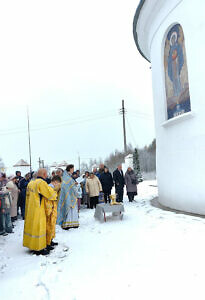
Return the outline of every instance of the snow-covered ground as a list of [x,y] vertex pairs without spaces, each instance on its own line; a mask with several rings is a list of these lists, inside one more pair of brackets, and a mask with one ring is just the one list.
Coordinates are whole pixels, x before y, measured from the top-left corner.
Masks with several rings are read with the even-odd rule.
[[31,255],[22,245],[23,221],[19,220],[15,228],[15,233],[5,237],[0,236],[0,300],[11,300],[33,299],[44,300],[51,299],[94,300],[145,299],[163,300],[174,299],[205,299],[204,290],[205,266],[205,219],[161,210],[152,206],[150,200],[157,196],[157,189],[154,181],[145,181],[138,186],[139,194],[136,198],[136,202],[130,203],[124,198],[125,211],[123,221],[116,217],[108,217],[107,223],[101,223],[93,218],[94,210],[80,209],[80,228],[64,231],[57,226],[56,240],[60,245],[47,257]]

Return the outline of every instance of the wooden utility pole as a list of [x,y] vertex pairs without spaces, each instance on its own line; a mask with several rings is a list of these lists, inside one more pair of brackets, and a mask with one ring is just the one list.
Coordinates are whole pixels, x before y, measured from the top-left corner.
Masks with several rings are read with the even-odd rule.
[[127,149],[126,134],[126,130],[125,117],[126,111],[124,105],[124,100],[122,100],[122,108],[120,110],[121,115],[122,113],[123,119],[123,128],[124,144],[124,153],[127,153]]
[[31,147],[30,132],[30,126],[29,113],[29,109],[27,105],[27,114],[28,128],[28,137],[29,147],[29,151],[30,165],[30,174],[32,172],[32,168],[31,153]]
[[44,168],[45,167],[44,164],[44,160],[41,160],[39,156],[38,164],[39,162],[39,168]]
[[38,161],[39,165],[39,170],[41,167],[41,162],[42,162],[40,158],[40,156]]
[[78,157],[79,170],[80,172],[80,153]]

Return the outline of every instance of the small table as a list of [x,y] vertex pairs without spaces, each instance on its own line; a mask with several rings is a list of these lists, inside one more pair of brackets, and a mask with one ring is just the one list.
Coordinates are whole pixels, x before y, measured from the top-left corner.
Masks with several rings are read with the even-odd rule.
[[107,204],[103,203],[101,204],[97,204],[95,211],[94,217],[100,220],[101,221],[104,215],[104,220],[106,223],[106,214],[107,212],[111,212],[113,216],[118,215],[119,215],[121,219],[123,218],[124,206],[123,204],[115,205],[110,205],[108,202]]

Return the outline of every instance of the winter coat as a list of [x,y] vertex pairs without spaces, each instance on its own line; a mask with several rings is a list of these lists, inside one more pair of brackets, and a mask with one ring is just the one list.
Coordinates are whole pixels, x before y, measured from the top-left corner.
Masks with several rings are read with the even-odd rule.
[[102,185],[103,192],[110,192],[112,188],[113,184],[113,180],[112,176],[110,172],[103,172],[100,176],[100,181]]
[[120,172],[117,168],[113,173],[113,182],[114,180],[116,190],[120,189],[118,190],[120,190],[124,188],[124,184],[125,184],[124,178],[123,171]]
[[21,180],[21,179],[25,178],[21,176],[16,176],[16,180],[17,178],[15,185],[16,183],[16,185],[19,189],[19,183]]
[[20,190],[20,205],[21,205],[25,204],[26,198],[26,192],[27,186],[30,180],[26,180],[25,178],[22,178],[18,185]]
[[135,171],[130,171],[129,173],[128,170],[125,174],[125,181],[127,192],[130,193],[130,192],[137,193],[137,177],[135,173],[133,172]]
[[89,178],[91,177],[87,178],[86,183],[86,191],[89,195],[90,197],[94,197],[99,196],[100,191],[102,191],[102,186],[100,182],[100,181],[97,176],[93,176],[95,177],[93,179]]
[[9,181],[6,185],[6,186],[9,190],[11,194],[12,201],[10,209],[10,213],[11,217],[16,217],[17,215],[17,201],[18,199],[19,191],[16,185],[13,181]]
[[95,172],[94,175],[98,177],[99,179],[100,177],[100,173],[99,172]]
[[[5,186],[1,189],[0,194],[0,213],[4,213],[9,214],[8,213],[10,214],[10,209],[12,202],[10,191],[9,193]],[[3,211],[4,209],[4,212]]]
[[6,187],[6,185],[8,181],[9,180],[5,179],[1,181],[0,182],[0,188],[3,188],[5,185]]
[[82,188],[82,192],[83,196],[86,195],[86,185],[87,177],[84,177],[83,181],[81,183]]

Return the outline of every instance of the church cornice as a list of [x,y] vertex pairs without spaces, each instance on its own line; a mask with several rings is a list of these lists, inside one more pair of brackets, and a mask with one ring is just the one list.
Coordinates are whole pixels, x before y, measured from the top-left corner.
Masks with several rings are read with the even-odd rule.
[[136,10],[133,22],[133,34],[136,46],[141,55],[148,61],[150,62],[150,51],[152,42],[155,35],[158,30],[162,24],[168,16],[183,0],[141,0]]
[[148,58],[146,57],[140,47],[138,40],[138,36],[136,28],[137,28],[137,24],[140,13],[143,6],[146,0],[141,0],[136,10],[133,22],[133,34],[135,42],[136,45],[138,50],[143,57],[150,62]]

